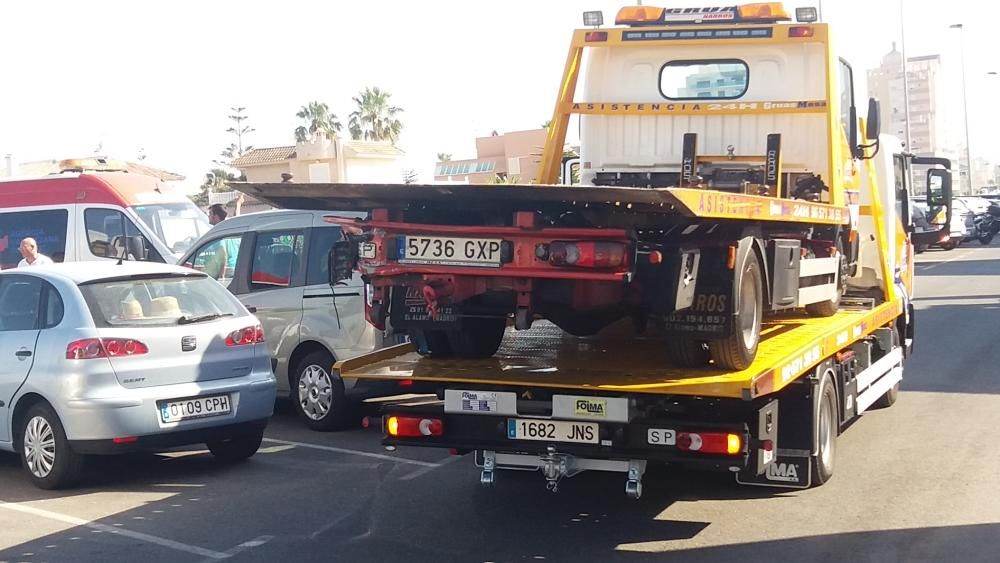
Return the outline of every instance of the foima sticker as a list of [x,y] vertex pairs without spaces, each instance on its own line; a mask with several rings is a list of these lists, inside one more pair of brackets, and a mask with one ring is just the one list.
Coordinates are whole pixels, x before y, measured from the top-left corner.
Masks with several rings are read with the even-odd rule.
[[577,416],[590,416],[604,418],[607,416],[607,401],[603,399],[589,399],[579,398],[575,400],[574,411]]

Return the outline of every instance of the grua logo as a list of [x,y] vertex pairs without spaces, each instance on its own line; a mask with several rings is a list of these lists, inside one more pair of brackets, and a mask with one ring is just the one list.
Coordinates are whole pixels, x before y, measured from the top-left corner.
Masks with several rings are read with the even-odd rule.
[[766,474],[766,478],[771,481],[795,483],[800,481],[797,464],[793,463],[772,463],[767,469]]
[[607,401],[599,399],[577,399],[575,403],[575,414],[584,416],[605,417],[607,416]]

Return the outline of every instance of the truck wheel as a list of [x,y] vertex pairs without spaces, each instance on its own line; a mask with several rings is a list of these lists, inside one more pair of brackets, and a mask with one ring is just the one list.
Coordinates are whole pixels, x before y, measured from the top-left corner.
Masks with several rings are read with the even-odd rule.
[[709,346],[712,358],[718,367],[730,370],[744,370],[752,363],[757,351],[760,335],[763,304],[762,297],[762,278],[760,266],[756,253],[751,251],[747,257],[738,281],[739,285],[740,313],[734,317],[733,333],[726,338],[711,341]]
[[314,351],[305,356],[296,366],[291,383],[291,395],[295,410],[301,419],[310,429],[320,431],[330,431],[346,427],[351,419],[350,404],[346,397],[343,381],[332,373],[333,357],[325,351]]
[[940,244],[940,247],[942,250],[949,251],[953,250],[959,246],[960,242],[958,239],[949,239],[949,240]]
[[898,399],[899,394],[900,384],[898,382],[874,403],[875,408],[881,409],[890,407],[895,404]]
[[84,470],[85,457],[73,451],[70,446],[63,427],[54,410],[47,403],[37,403],[30,408],[17,426],[19,432],[18,447],[22,465],[34,485],[42,489],[51,490],[73,486],[78,482]]
[[669,336],[667,342],[667,350],[672,362],[675,367],[682,368],[698,368],[707,366],[711,357],[703,342],[684,336]]
[[817,454],[812,459],[814,477],[813,482],[815,486],[821,486],[833,477],[838,423],[837,402],[833,379],[825,375],[820,383],[818,407],[815,414],[815,422],[818,432]]
[[428,357],[450,358],[453,354],[446,331],[438,330],[409,329],[408,334],[411,342],[415,344],[420,355]]
[[469,359],[479,359],[488,358],[494,355],[500,346],[507,324],[506,317],[468,317],[463,320],[460,330],[447,331],[447,341],[455,357]]

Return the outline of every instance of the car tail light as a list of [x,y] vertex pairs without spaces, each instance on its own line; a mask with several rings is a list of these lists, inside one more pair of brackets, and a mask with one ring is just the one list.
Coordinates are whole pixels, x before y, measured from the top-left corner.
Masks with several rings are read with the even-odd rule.
[[676,444],[677,448],[681,450],[708,454],[733,455],[742,453],[742,439],[740,434],[719,432],[680,432],[677,437]]
[[225,344],[228,346],[237,346],[261,343],[265,342],[264,332],[260,324],[234,331],[227,336]]
[[123,357],[147,354],[149,350],[145,344],[134,339],[118,338],[108,338],[102,339],[93,338],[74,341],[68,344],[66,352],[66,359],[78,360],[111,357]]
[[386,422],[386,431],[388,435],[395,437],[408,437],[443,436],[443,424],[442,420],[435,418],[409,417],[402,416],[390,416]]
[[604,241],[582,242],[561,242],[557,241],[550,244],[548,249],[549,261],[552,265],[597,268],[611,268],[625,266],[626,245],[624,243]]
[[607,41],[608,37],[608,32],[604,31],[590,31],[585,33],[585,42],[603,42]]

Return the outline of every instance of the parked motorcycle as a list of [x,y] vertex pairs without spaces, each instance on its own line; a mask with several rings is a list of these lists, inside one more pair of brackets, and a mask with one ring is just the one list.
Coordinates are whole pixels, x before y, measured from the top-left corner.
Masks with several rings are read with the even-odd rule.
[[983,245],[989,245],[997,234],[1000,233],[1000,203],[992,202],[990,206],[984,213],[977,214],[974,218],[976,236],[979,242]]

